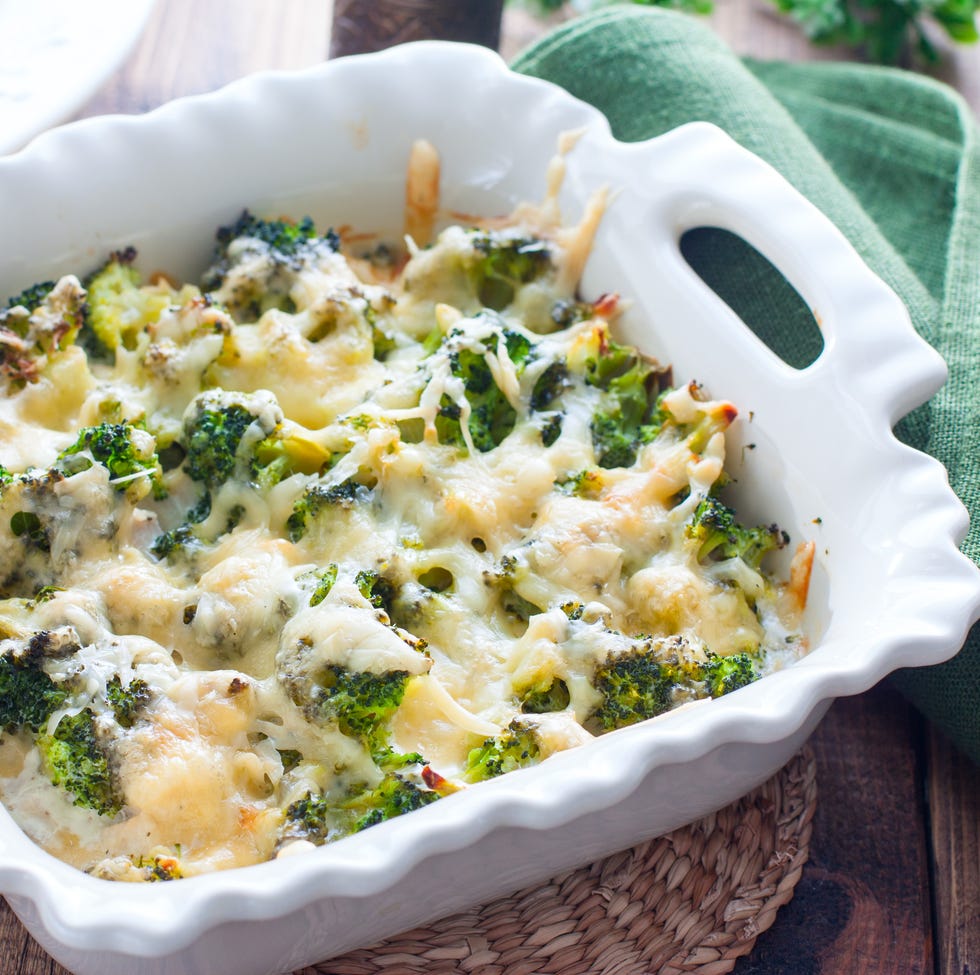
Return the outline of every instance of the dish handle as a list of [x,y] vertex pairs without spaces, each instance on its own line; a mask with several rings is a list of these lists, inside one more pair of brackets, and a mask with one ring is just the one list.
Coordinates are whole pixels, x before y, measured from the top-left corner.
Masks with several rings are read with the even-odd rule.
[[[798,391],[844,393],[873,413],[882,410],[889,425],[930,397],[944,383],[947,370],[942,357],[916,333],[903,302],[868,266],[832,221],[766,162],[744,148],[711,123],[693,122],[648,142],[624,147],[630,152],[648,155],[643,165],[630,168],[645,177],[629,181],[651,226],[670,230],[654,243],[658,268],[656,286],[669,292],[668,300],[701,335],[701,349],[720,360],[747,359],[771,381]],[[789,366],[763,343],[691,268],[681,254],[679,242],[685,231],[715,226],[740,236],[770,261],[804,299],[821,330],[824,346],[816,360],[802,370]]]

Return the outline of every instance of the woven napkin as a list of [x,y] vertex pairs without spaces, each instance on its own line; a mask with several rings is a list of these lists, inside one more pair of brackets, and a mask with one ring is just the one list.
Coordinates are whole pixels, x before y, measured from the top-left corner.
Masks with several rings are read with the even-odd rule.
[[[739,60],[711,31],[691,17],[663,9],[614,6],[570,22],[516,58],[514,69],[552,81],[604,112],[619,140],[640,141],[692,120],[710,120],[771,164],[834,221],[874,270],[904,299],[917,330],[947,359],[950,380],[933,400],[900,422],[899,436],[945,463],[952,485],[974,517],[963,550],[976,562],[980,556],[980,158],[976,121],[964,101],[951,89],[920,76],[895,70],[837,63],[767,63]],[[733,260],[731,239],[717,231],[698,231],[688,242],[684,254],[730,305],[791,365],[806,365],[820,349],[811,317],[792,290],[747,248]],[[980,764],[980,625],[961,652],[948,664],[899,672],[892,677],[905,694]]]

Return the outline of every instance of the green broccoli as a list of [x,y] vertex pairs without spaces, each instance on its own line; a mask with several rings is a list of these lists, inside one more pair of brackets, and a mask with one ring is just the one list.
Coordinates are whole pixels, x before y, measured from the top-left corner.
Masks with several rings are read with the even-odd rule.
[[314,694],[314,708],[320,720],[334,720],[343,734],[360,739],[373,751],[381,751],[387,746],[386,735],[387,724],[401,703],[411,676],[407,671],[395,670],[377,674],[373,673],[352,671],[338,665],[329,665],[317,675],[317,685]]
[[501,775],[519,768],[536,764],[540,759],[540,747],[536,733],[530,725],[520,723],[515,718],[501,734],[485,739],[483,743],[468,753],[463,775],[464,779],[469,782],[478,782]]
[[[455,336],[451,334],[447,340],[450,367],[452,374],[463,381],[465,395],[471,410],[468,420],[468,427],[474,446],[482,453],[497,447],[514,428],[517,416],[515,410],[494,381],[492,372],[484,355],[467,348],[457,349],[452,348]],[[528,337],[505,327],[483,341],[499,353],[501,342],[520,376],[534,349]],[[435,424],[440,442],[462,447],[466,444],[461,428],[461,406],[447,395],[442,396]]]
[[592,684],[602,696],[602,701],[589,718],[603,730],[619,728],[662,714],[681,701],[721,696],[754,681],[759,675],[755,656],[747,652],[726,657],[698,653],[680,636],[657,639],[638,638],[629,650],[610,654],[596,667]]
[[674,689],[677,683],[675,672],[652,652],[649,646],[640,645],[628,652],[610,656],[597,667],[593,679],[593,685],[602,696],[602,701],[591,717],[604,729],[609,730],[626,726],[658,715],[668,710],[672,704]]
[[604,392],[591,424],[592,439],[598,465],[605,468],[628,467],[635,463],[638,449],[657,437],[670,416],[662,404],[666,391],[662,389],[665,373],[655,364],[643,358],[636,350],[609,340],[603,333],[594,354],[585,361],[584,377],[586,384],[599,388]]
[[378,786],[353,797],[344,804],[345,811],[354,817],[353,832],[357,832],[404,814],[424,807],[441,798],[440,792],[420,787],[408,779],[396,774],[390,774],[385,776]]
[[67,715],[61,718],[53,734],[40,734],[36,742],[45,769],[52,782],[73,795],[75,805],[91,809],[104,816],[115,816],[123,807],[124,801],[112,774],[103,736],[98,729],[95,714],[87,708],[74,715]]
[[204,292],[217,292],[222,304],[240,321],[255,321],[266,311],[274,308],[289,312],[296,310],[289,295],[296,274],[306,267],[315,266],[325,257],[338,251],[340,244],[338,235],[332,230],[321,236],[317,233],[313,221],[307,216],[297,223],[281,220],[264,220],[245,210],[235,223],[217,230],[214,262],[201,280]]
[[570,694],[567,684],[562,680],[557,678],[548,683],[541,686],[536,685],[523,691],[520,695],[522,711],[526,713],[546,713],[564,710],[570,704]]
[[336,581],[338,573],[338,567],[337,563],[330,563],[324,571],[311,573],[315,586],[309,600],[309,605],[313,607],[321,604],[331,590]]
[[375,570],[360,570],[355,577],[355,584],[362,596],[370,602],[375,607],[383,610],[390,615],[392,605],[397,595],[396,587],[387,579]]
[[550,321],[559,329],[564,329],[595,317],[595,310],[592,304],[584,302],[559,299],[552,306],[550,312]]
[[734,511],[712,495],[708,495],[699,502],[685,529],[686,536],[698,544],[697,557],[701,562],[711,558],[725,559],[738,557],[751,567],[758,570],[762,559],[768,552],[784,547],[789,541],[789,536],[775,525],[747,528],[737,522]]
[[94,338],[96,347],[113,352],[121,346],[132,351],[136,346],[139,335],[147,325],[158,320],[162,312],[170,306],[173,298],[169,288],[142,287],[142,279],[134,264],[138,253],[133,247],[112,253],[107,262],[86,280],[87,298],[85,321],[86,329]]
[[96,427],[82,428],[74,444],[63,450],[59,456],[59,461],[87,451],[97,463],[107,468],[117,490],[124,491],[129,483],[140,474],[146,474],[157,498],[165,493],[160,478],[162,472],[151,435],[133,425],[126,423],[103,423]]
[[21,538],[27,548],[42,552],[50,552],[50,538],[47,530],[36,513],[29,511],[19,510],[12,515],[10,521],[10,529],[13,535]]
[[65,705],[69,695],[65,686],[54,681],[41,667],[43,658],[38,654],[28,654],[20,658],[8,652],[0,657],[0,727],[11,733],[23,728],[37,732],[46,724],[50,716]]
[[291,840],[302,839],[319,845],[339,838],[349,832],[341,826],[341,817],[337,813],[336,804],[329,801],[328,797],[322,793],[315,795],[308,791],[302,798],[291,803],[286,809],[281,835],[282,840]]
[[148,705],[152,697],[152,693],[148,684],[140,678],[132,679],[124,689],[121,678],[117,673],[107,682],[106,691],[106,697],[118,724],[124,728],[130,728],[134,725]]
[[[336,799],[325,793],[316,794],[310,792],[287,807],[281,836],[284,840],[303,839],[318,845],[335,840],[428,805],[442,797],[439,791],[425,788],[394,772],[386,772],[377,786],[369,788],[359,787]],[[413,755],[412,759],[421,757]]]
[[708,696],[716,698],[750,684],[760,676],[757,659],[750,653],[745,652],[726,656],[717,656],[709,653],[707,662],[704,667],[704,682]]
[[339,250],[339,238],[331,228],[323,238],[318,236],[312,218],[305,217],[296,223],[280,219],[274,220],[264,220],[245,210],[233,224],[219,228],[216,232],[219,253],[226,256],[229,247],[236,241],[244,239],[262,242],[281,259],[300,258],[307,249],[320,243],[326,243],[332,252]]
[[337,484],[326,486],[315,484],[306,490],[303,496],[295,502],[292,512],[286,522],[286,529],[289,539],[294,542],[298,542],[306,535],[311,523],[325,508],[336,507],[346,509],[357,503],[364,503],[371,499],[371,489],[362,483],[358,476],[352,476]]
[[209,492],[204,492],[195,505],[189,511],[183,523],[159,535],[152,544],[150,550],[158,559],[169,561],[179,556],[190,558],[203,545],[203,540],[193,526],[203,523],[209,517],[211,509],[211,497]]
[[19,294],[10,298],[7,303],[7,309],[19,307],[25,308],[29,312],[33,312],[41,306],[55,286],[55,281],[45,281],[29,287]]
[[211,491],[219,487],[235,472],[237,452],[245,431],[256,421],[255,415],[237,402],[214,409],[199,409],[185,424],[185,446],[187,453],[184,468],[190,479],[204,483]]
[[517,236],[499,231],[474,231],[470,239],[478,258],[473,268],[475,289],[480,302],[486,307],[499,311],[511,304],[521,286],[542,276],[553,267],[550,245],[542,239],[523,235]]
[[536,381],[530,397],[530,409],[539,412],[549,409],[563,392],[570,384],[567,364],[564,359],[556,359],[549,364]]

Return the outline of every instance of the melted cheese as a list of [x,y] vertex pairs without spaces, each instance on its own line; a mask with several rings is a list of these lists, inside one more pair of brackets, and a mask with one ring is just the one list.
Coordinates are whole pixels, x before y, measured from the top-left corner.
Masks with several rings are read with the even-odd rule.
[[[597,734],[597,667],[647,641],[683,641],[697,660],[749,650],[767,667],[806,647],[798,631],[810,554],[798,556],[790,590],[738,559],[703,560],[687,528],[698,504],[722,477],[730,403],[707,400],[693,384],[663,396],[664,426],[639,435],[621,464],[603,464],[597,430],[615,388],[595,370],[610,347],[608,312],[616,304],[576,305],[574,291],[605,202],[598,196],[577,228],[561,228],[555,200],[562,165],[555,163],[545,204],[491,224],[517,270],[494,265],[478,231],[450,226],[425,250],[411,242],[404,261],[374,276],[371,263],[317,244],[303,260],[285,261],[259,240],[236,241],[227,249],[231,267],[209,300],[196,289],[152,285],[157,312],[110,363],[90,361],[76,344],[48,352],[29,382],[10,378],[0,404],[0,460],[12,474],[0,494],[0,541],[5,599],[0,605],[0,654],[17,661],[46,633],[44,672],[68,693],[41,733],[54,734],[62,717],[90,710],[105,729],[110,774],[122,799],[118,814],[100,815],[53,782],[28,729],[0,738],[0,784],[7,807],[32,837],[74,865],[112,879],[143,880],[177,869],[186,875],[301,852],[314,844],[289,830],[290,811],[312,797],[351,797],[390,776],[370,734],[353,726],[335,696],[345,674],[405,680],[404,696],[381,726],[389,749],[426,756],[425,788],[465,788],[469,752],[516,721],[535,734],[541,760]],[[149,470],[113,477],[90,449],[73,469],[63,459],[81,429],[107,421],[137,423],[131,437],[142,457],[177,450],[161,474]],[[250,414],[225,477],[209,481],[183,462],[202,411],[227,407]],[[423,242],[432,223],[434,170],[428,163],[413,190],[410,230]],[[107,695],[115,680],[146,682],[149,700],[130,723],[121,720]],[[567,703],[548,713],[525,713],[522,694],[556,685],[567,688]],[[35,326],[47,329],[80,284],[70,276],[59,285]],[[75,648],[59,655],[50,649],[54,632]],[[8,349],[24,341],[7,329]]]

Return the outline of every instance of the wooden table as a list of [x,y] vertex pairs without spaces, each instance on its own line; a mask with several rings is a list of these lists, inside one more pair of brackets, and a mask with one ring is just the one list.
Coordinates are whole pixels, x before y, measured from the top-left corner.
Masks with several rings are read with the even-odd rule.
[[[861,696],[836,702],[811,741],[818,760],[819,798],[810,859],[793,900],[734,972],[743,975],[980,975],[980,771],[933,730],[889,687],[881,686]],[[302,67],[322,61],[327,54],[331,16],[329,0],[160,0],[144,37],[130,58],[80,115],[146,111],[174,97],[212,89],[257,69]],[[739,53],[788,59],[835,56],[843,52],[812,50],[793,28],[771,14],[764,0],[720,0],[711,22]],[[63,975],[2,904],[0,911],[0,975]],[[964,49],[953,55],[942,72],[980,112],[980,50]],[[528,41],[538,27],[513,10],[505,18],[502,50],[508,56]]]

